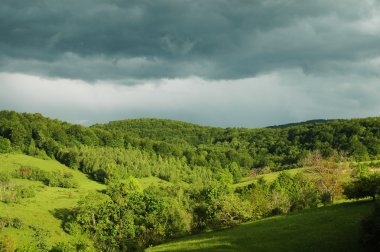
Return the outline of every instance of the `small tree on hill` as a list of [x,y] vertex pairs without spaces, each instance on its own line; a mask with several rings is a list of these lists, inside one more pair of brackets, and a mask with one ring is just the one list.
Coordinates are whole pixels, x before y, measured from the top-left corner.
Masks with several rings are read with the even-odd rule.
[[7,139],[0,136],[0,153],[7,153],[11,152],[12,148],[11,147],[11,142]]
[[374,201],[376,200],[376,196],[380,191],[380,175],[375,173],[368,175],[359,177],[351,183],[346,185],[344,188],[344,194],[350,199],[358,199],[362,198],[371,197]]
[[322,202],[326,204],[329,203],[333,203],[336,198],[342,191],[342,183],[341,179],[343,171],[349,168],[348,164],[344,155],[340,154],[335,154],[331,155],[326,159],[324,159],[319,151],[314,151],[307,156],[303,162],[304,167],[306,167],[308,171],[316,175],[316,181],[320,190],[322,194]]

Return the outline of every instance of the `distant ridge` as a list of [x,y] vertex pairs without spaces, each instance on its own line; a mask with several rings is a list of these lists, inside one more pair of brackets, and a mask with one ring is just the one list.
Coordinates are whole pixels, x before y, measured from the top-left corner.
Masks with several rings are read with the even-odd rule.
[[333,121],[333,119],[312,119],[314,120],[302,121],[304,122],[290,123],[284,124],[271,126],[265,127],[268,128],[285,128],[294,126],[307,125],[323,124],[327,123],[331,121]]

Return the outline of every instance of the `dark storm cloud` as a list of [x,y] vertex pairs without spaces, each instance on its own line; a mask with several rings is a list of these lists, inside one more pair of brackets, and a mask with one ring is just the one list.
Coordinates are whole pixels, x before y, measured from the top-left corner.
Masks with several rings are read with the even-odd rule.
[[352,66],[352,62],[367,62],[380,56],[380,32],[378,28],[379,1],[340,0],[334,1],[325,0],[313,1],[277,0],[254,1],[206,0],[193,1],[161,0],[118,1],[94,0],[26,0],[22,1],[2,0],[0,11],[0,72],[18,72],[55,77],[83,79],[90,81],[100,79],[114,79],[181,78],[192,76],[215,79],[236,79],[253,76],[259,73],[275,71],[286,68],[300,68],[309,73],[325,74],[334,71],[345,71],[344,65],[351,65],[351,71],[378,73],[369,66]]

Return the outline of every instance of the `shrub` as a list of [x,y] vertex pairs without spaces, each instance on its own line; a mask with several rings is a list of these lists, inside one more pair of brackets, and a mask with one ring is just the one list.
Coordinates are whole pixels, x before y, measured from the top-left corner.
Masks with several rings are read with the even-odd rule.
[[10,153],[12,150],[11,146],[11,142],[7,139],[0,136],[0,153]]
[[60,242],[56,244],[50,249],[50,252],[69,252],[74,251],[76,250],[74,246],[70,243],[66,242],[67,243],[63,242]]
[[374,200],[376,199],[376,194],[378,194],[380,190],[380,175],[376,174],[377,173],[373,173],[367,176],[363,176],[358,178],[351,183],[344,186],[344,193],[347,197],[347,198],[351,199],[355,198],[356,199],[370,197]]
[[17,217],[13,218],[7,217],[0,217],[0,230],[2,230],[6,228],[11,227],[18,229],[22,229],[24,226],[24,224],[22,220]]
[[24,223],[23,222],[20,218],[16,217],[12,219],[12,227],[13,227],[17,229],[22,229],[24,227]]
[[31,198],[35,196],[35,191],[33,187],[31,186],[20,185],[12,183],[4,183],[2,186],[2,190],[0,193],[0,201],[1,201],[5,203],[17,203],[23,198]]
[[71,173],[60,171],[56,171],[48,172],[35,167],[22,167],[17,171],[16,172],[16,177],[24,179],[28,179],[34,181],[40,181],[46,185],[52,187],[72,188],[76,188],[78,187],[78,183],[74,180],[73,181],[73,176]]

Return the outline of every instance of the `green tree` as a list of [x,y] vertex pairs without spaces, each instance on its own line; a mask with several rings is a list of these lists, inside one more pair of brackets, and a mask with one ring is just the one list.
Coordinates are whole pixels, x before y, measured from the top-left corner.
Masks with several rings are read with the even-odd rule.
[[351,183],[348,184],[344,186],[344,195],[345,195],[350,199],[358,199],[362,198],[371,197],[374,201],[376,200],[376,196],[380,191],[380,175],[375,173],[373,173],[366,176],[362,176],[356,179]]
[[12,151],[11,142],[7,139],[0,136],[0,153],[8,153]]

